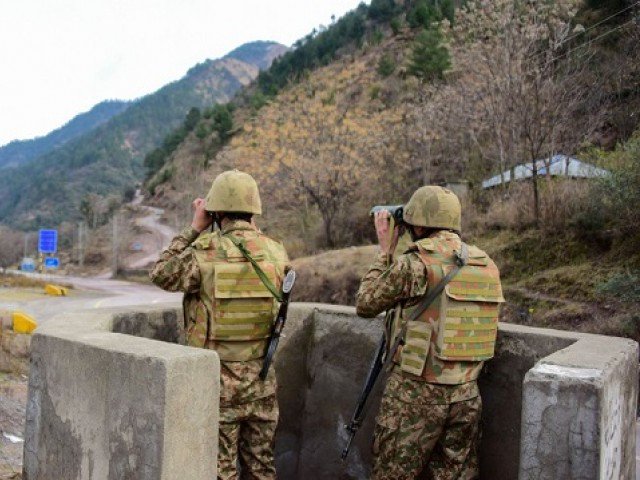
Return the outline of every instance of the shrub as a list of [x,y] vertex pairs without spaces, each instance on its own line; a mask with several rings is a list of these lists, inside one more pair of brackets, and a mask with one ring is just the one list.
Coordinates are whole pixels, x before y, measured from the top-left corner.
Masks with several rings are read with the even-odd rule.
[[393,59],[389,54],[384,54],[380,59],[378,63],[377,72],[383,77],[387,77],[395,71],[396,65]]
[[628,272],[614,275],[608,280],[597,287],[598,293],[616,297],[625,302],[640,302],[640,271],[636,271],[634,272]]
[[380,91],[381,90],[379,85],[372,85],[370,88],[369,92],[369,96],[371,100],[375,100],[379,97]]
[[382,31],[378,29],[375,29],[372,33],[371,35],[370,42],[372,45],[377,45],[381,43],[384,38],[384,35]]
[[640,130],[628,142],[609,154],[600,153],[604,161],[609,167],[611,173],[595,182],[589,192],[587,207],[583,214],[576,218],[575,228],[581,231],[586,231],[591,233],[606,229],[611,231],[614,235],[620,238],[640,240],[640,193]]
[[396,35],[400,32],[401,26],[401,21],[398,17],[394,17],[390,22],[390,27],[394,35]]

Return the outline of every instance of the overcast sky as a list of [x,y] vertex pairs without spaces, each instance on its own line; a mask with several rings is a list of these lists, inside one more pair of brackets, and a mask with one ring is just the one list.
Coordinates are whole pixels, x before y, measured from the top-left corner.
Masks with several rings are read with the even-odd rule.
[[332,13],[338,17],[357,6],[359,0],[19,0],[0,0],[0,146],[14,139],[25,139],[43,135],[67,122],[77,114],[106,99],[133,99],[154,91],[167,83],[183,76],[190,67],[208,58],[218,58],[241,44],[255,40],[273,40],[289,45],[321,24],[329,25]]

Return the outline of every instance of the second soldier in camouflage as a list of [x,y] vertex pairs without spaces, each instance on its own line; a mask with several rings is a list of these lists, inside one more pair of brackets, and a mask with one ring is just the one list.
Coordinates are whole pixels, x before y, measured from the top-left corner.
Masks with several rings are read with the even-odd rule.
[[[492,356],[496,337],[499,305],[503,301],[498,269],[486,253],[474,246],[468,246],[468,262],[447,285],[442,293],[413,322],[409,322],[404,345],[395,359],[396,363],[388,381],[376,421],[373,446],[374,460],[372,479],[407,480],[417,478],[424,470],[427,478],[434,480],[475,479],[478,475],[477,452],[481,411],[481,401],[476,381],[484,361]],[[455,253],[461,250],[460,230],[461,206],[455,194],[441,187],[426,186],[417,190],[404,208],[404,221],[414,241],[406,252],[394,260],[393,253],[397,244],[397,232],[391,236],[389,231],[388,212],[378,212],[375,217],[376,230],[380,244],[380,254],[364,277],[357,295],[357,311],[360,316],[373,317],[385,310],[397,307],[397,314],[387,329],[393,338],[400,333],[403,324],[420,302],[455,265]]]

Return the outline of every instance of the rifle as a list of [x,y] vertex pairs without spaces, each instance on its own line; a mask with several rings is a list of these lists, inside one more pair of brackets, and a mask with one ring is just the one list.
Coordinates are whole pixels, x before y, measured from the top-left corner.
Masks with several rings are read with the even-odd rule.
[[269,368],[271,364],[280,339],[281,333],[285,325],[289,301],[289,296],[295,282],[296,275],[294,270],[289,270],[284,278],[282,290],[282,299],[276,320],[271,334],[267,351],[262,368],[259,374],[259,378],[264,381],[267,376]]
[[379,375],[384,366],[384,355],[386,348],[386,336],[382,335],[365,381],[364,386],[360,395],[355,409],[350,422],[343,427],[348,431],[349,437],[347,443],[341,454],[341,459],[344,460],[348,454],[353,440],[365,417],[368,410],[368,400],[371,396],[371,392],[376,386]]
[[386,336],[383,334],[378,347],[350,423],[344,427],[349,433],[348,441],[341,455],[343,461],[348,455],[352,442],[366,415],[368,408],[368,401],[372,391],[387,382],[379,382],[381,372],[389,373],[393,366],[395,357],[400,346],[404,345],[409,322],[416,320],[441,293],[445,287],[468,261],[468,249],[466,244],[462,243],[460,252],[455,251],[455,266],[442,279],[430,293],[426,294],[404,324],[384,358],[384,352],[386,344]]

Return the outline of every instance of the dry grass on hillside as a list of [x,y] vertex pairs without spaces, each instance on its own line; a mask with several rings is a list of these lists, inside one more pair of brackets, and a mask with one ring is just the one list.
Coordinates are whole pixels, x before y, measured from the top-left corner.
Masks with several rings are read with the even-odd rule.
[[[573,265],[549,266],[558,263],[546,258],[540,259],[541,263],[536,263],[522,251],[537,253],[532,244],[535,240],[524,235],[518,236],[505,232],[501,235],[474,239],[470,243],[475,243],[489,251],[505,274],[503,281],[506,302],[501,315],[501,321],[532,326],[619,336],[640,340],[640,318],[637,313],[637,302],[623,302],[611,296],[605,296],[598,292],[598,287],[608,278],[603,270],[588,262]],[[299,258],[291,262],[299,277],[293,295],[294,300],[349,305],[354,305],[356,293],[362,276],[375,257],[376,246],[371,245],[323,252],[317,255]],[[608,270],[609,276],[617,270]],[[528,274],[524,274],[525,263]]]
[[46,283],[45,281],[20,275],[16,275],[5,273],[0,273],[0,287],[7,288],[37,288],[41,287],[43,288]]
[[333,304],[354,305],[356,293],[362,276],[375,258],[376,246],[353,247],[325,252],[315,255],[296,259],[291,263],[298,276],[292,296],[295,301],[321,302]]
[[[43,288],[46,284],[51,282],[25,276],[6,273],[0,273],[0,288]],[[56,284],[70,289],[74,288],[73,285],[57,282],[55,282]]]

